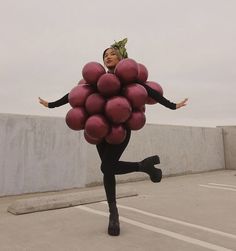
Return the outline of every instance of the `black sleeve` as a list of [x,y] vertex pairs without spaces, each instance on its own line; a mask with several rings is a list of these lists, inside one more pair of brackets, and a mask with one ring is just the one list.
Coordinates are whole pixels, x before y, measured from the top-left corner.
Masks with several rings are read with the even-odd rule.
[[144,86],[147,91],[149,97],[150,97],[162,105],[170,109],[175,110],[176,108],[176,103],[171,102],[164,97],[157,91],[153,89],[147,85],[146,84],[142,84],[142,86]]
[[66,104],[70,101],[68,101],[68,97],[69,93],[67,93],[67,94],[58,100],[53,102],[49,102],[48,105],[49,108],[53,108],[61,106]]

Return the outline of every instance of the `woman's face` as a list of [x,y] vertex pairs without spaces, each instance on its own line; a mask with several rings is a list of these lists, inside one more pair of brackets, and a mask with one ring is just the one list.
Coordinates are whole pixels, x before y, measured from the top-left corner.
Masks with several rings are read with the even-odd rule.
[[104,56],[103,60],[105,65],[109,70],[113,70],[116,66],[120,60],[119,56],[117,54],[116,50],[112,48],[110,48],[106,50]]

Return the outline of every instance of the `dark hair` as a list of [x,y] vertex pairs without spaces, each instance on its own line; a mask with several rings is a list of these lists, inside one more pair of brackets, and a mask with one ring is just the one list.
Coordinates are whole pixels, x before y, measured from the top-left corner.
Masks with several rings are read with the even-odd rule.
[[111,47],[107,48],[106,48],[103,53],[103,59],[104,59],[106,51],[109,49],[113,48]]

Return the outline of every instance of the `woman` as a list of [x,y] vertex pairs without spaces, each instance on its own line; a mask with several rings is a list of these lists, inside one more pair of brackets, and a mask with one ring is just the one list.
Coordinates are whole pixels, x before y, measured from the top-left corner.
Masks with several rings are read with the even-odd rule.
[[[160,163],[159,157],[157,155],[149,157],[145,159],[140,162],[133,162],[119,161],[122,154],[127,146],[130,139],[131,134],[131,130],[127,129],[127,134],[125,139],[122,143],[117,145],[113,145],[108,143],[104,140],[100,143],[96,145],[98,153],[100,157],[101,161],[101,170],[103,173],[103,181],[110,213],[109,219],[108,230],[108,234],[114,236],[118,236],[120,233],[119,217],[118,210],[116,204],[116,184],[115,175],[124,174],[134,172],[144,172],[148,174],[152,182],[160,182],[162,177],[162,171],[154,166],[155,165]],[[108,72],[113,73],[116,66],[121,59],[128,57],[125,46],[127,39],[123,40],[115,43],[110,47],[105,50],[103,54],[103,58],[104,64],[108,70]],[[143,85],[147,91],[148,96],[152,98],[164,106],[174,110],[182,107],[186,105],[187,99],[186,99],[181,102],[176,104],[169,101],[158,93],[158,92],[151,88],[146,85]],[[64,105],[64,104],[68,103],[68,93],[65,96],[58,100],[54,102],[48,102],[40,98],[39,99],[40,104],[44,105],[45,107],[52,108]]]

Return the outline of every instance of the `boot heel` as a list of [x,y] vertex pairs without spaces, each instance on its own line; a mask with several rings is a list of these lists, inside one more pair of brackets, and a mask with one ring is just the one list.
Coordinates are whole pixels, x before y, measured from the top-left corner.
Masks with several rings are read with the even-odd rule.
[[158,164],[160,164],[160,159],[158,155],[154,155],[154,156],[149,157],[150,163],[151,161],[153,165]]
[[153,181],[151,182],[158,183],[161,181],[162,177],[162,170],[157,168],[155,168],[155,172],[153,172],[153,173],[150,177],[150,179]]

